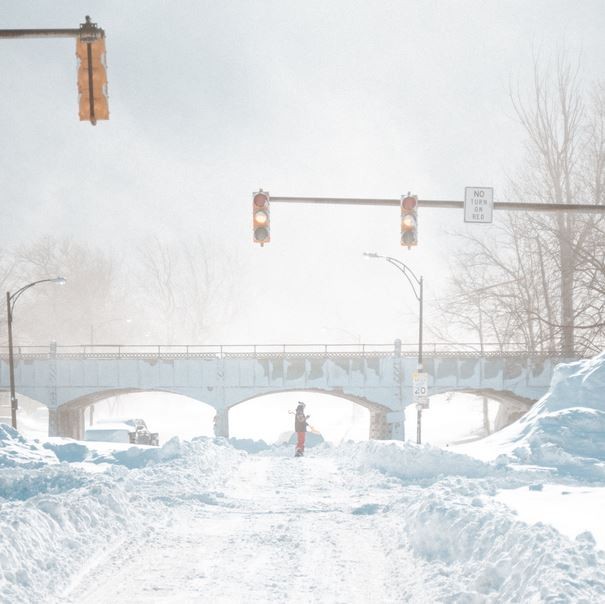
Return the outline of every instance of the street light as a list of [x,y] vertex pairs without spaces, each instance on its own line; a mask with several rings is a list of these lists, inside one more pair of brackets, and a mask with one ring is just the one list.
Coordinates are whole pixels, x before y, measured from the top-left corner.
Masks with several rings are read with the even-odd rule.
[[[363,255],[369,258],[380,258],[385,260],[397,268],[406,278],[411,287],[414,294],[419,303],[419,325],[418,348],[418,372],[422,372],[423,365],[422,356],[423,332],[423,277],[418,278],[415,274],[406,264],[399,260],[388,256],[382,256],[374,252],[364,252]],[[421,444],[421,433],[422,407],[418,404],[417,411],[417,444]]]
[[13,428],[17,428],[17,416],[18,402],[15,393],[14,364],[12,329],[13,313],[15,304],[19,297],[28,289],[41,283],[48,282],[55,283],[61,285],[65,284],[66,280],[62,277],[57,277],[53,279],[44,279],[36,281],[22,287],[12,294],[7,291],[7,309],[8,329],[9,351],[9,371],[10,387],[11,409],[11,422]]

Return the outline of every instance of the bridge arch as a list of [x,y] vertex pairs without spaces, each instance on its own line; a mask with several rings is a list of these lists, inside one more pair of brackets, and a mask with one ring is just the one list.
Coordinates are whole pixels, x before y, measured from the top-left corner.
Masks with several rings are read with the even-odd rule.
[[[531,408],[535,401],[515,395],[514,393],[486,388],[470,388],[448,389],[430,393],[429,408],[422,413],[422,441],[438,446],[456,445],[478,440],[503,429],[527,413]],[[417,416],[415,408],[409,407],[406,411],[407,426],[409,433],[415,432],[417,428]]]
[[498,431],[509,425],[527,413],[536,402],[535,400],[518,395],[508,390],[499,390],[488,388],[473,388],[455,391],[458,392],[467,393],[497,401],[500,405],[494,421],[494,431]]
[[[388,414],[392,413],[392,409],[382,404],[363,397],[337,390],[320,388],[283,388],[265,392],[259,392],[232,403],[217,414],[217,432],[223,436],[229,436],[229,412],[241,405],[267,396],[292,395],[296,394],[296,400],[304,400],[309,394],[326,396],[347,401],[367,410],[369,414],[369,439],[381,439],[392,438],[392,428],[387,419]],[[314,402],[314,409],[318,404]]]
[[[183,432],[176,427],[179,416],[188,415],[191,421],[195,422],[187,432],[186,436],[212,435],[212,419],[216,411],[211,404],[199,398],[163,389],[114,388],[90,393],[71,400],[50,411],[49,420],[49,429],[60,435],[83,440],[86,423],[90,424],[99,417],[99,412],[106,417],[124,416],[139,417],[144,419],[152,431],[158,431],[154,426],[154,418],[157,425],[157,407],[169,408],[165,415],[173,420],[162,420],[162,424],[169,427],[160,432],[161,443],[167,439],[167,434],[176,435]],[[120,404],[127,408],[132,405],[139,410],[109,413],[103,405],[115,399],[121,399]],[[148,400],[143,399],[144,395],[151,395]],[[129,395],[141,395],[138,399]],[[169,399],[162,401],[161,397]],[[179,403],[176,399],[183,399]]]

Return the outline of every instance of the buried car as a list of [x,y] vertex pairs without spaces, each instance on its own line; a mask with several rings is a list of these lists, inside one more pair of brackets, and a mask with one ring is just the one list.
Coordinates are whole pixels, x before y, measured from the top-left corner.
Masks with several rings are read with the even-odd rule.
[[139,444],[155,446],[159,446],[159,434],[150,432],[146,425],[145,421],[138,418],[129,419],[103,419],[88,427],[85,431],[85,441],[94,441]]

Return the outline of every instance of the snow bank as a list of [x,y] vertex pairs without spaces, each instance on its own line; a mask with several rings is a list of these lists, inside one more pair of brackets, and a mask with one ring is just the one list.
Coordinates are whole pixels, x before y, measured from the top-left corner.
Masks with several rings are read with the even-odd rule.
[[550,390],[536,405],[533,409],[542,409],[552,412],[561,410],[571,407],[583,407],[596,409],[605,412],[605,352],[592,358],[572,363],[558,365],[555,369]]
[[334,453],[344,463],[353,465],[361,469],[372,468],[407,481],[431,482],[450,475],[480,478],[494,473],[496,467],[492,464],[488,464],[468,456],[428,445],[419,446],[408,442],[394,441],[370,441],[357,443],[345,443],[335,448]]
[[[441,577],[449,577],[443,586],[443,602],[543,602],[548,601],[585,602],[599,601],[605,591],[605,552],[598,550],[592,533],[586,531],[571,539],[550,526],[522,522],[512,514],[510,509],[494,498],[499,489],[516,487],[541,475],[542,471],[522,473],[508,468],[503,457],[490,464],[461,454],[427,445],[419,446],[411,443],[375,441],[362,443],[349,443],[321,453],[335,456],[346,471],[373,469],[404,481],[405,487],[400,500],[387,510],[397,516],[389,546],[394,549],[406,548],[433,568],[437,587]],[[380,502],[381,495],[376,492],[376,501],[351,510],[356,515],[375,514],[388,509]],[[574,412],[567,414],[569,431],[582,431],[587,429]],[[576,446],[576,451],[594,454],[591,437],[587,434],[584,441]],[[548,414],[540,416],[545,427],[552,420]],[[589,422],[590,430],[598,430],[600,425]],[[557,434],[565,432],[558,423]],[[573,464],[572,454],[565,463]]]
[[39,442],[27,439],[16,430],[7,424],[0,424],[0,468],[13,467],[27,467],[32,468],[45,466],[50,463],[57,463],[57,458],[50,452],[46,451]]
[[[160,505],[179,506],[191,501],[216,504],[221,501],[220,486],[226,473],[240,462],[244,454],[206,437],[183,443],[175,437],[162,447],[125,447],[112,450],[98,451],[87,445],[60,439],[44,444],[28,440],[7,425],[0,427],[0,602],[61,602],[59,592],[67,589],[77,572],[94,559],[99,559],[126,540],[142,538],[154,532],[154,525],[163,515]],[[104,472],[87,472],[86,466],[105,468]],[[54,601],[48,594],[55,594]]]
[[375,441],[362,443],[348,443],[332,449],[325,448],[318,454],[335,456],[344,471],[374,469],[405,482],[400,501],[386,509],[381,502],[382,493],[375,490],[376,501],[351,510],[354,515],[370,515],[387,511],[397,516],[389,546],[394,549],[409,548],[413,554],[430,565],[435,575],[435,585],[439,585],[441,577],[449,577],[443,586],[443,602],[543,602],[547,601],[584,602],[598,601],[605,591],[605,552],[598,550],[592,533],[584,532],[571,539],[550,526],[522,522],[512,514],[510,509],[494,498],[499,489],[515,487],[542,474],[516,472],[501,463],[488,463],[457,453],[427,445],[419,446],[411,443]]
[[272,445],[267,444],[264,440],[260,440],[237,438],[230,438],[228,439],[223,439],[226,443],[228,442],[233,448],[251,453],[258,453],[262,451],[266,451],[272,448]]
[[45,443],[45,447],[52,450],[60,461],[69,462],[85,462],[97,464],[105,463],[125,466],[130,469],[139,468],[169,460],[183,455],[183,446],[178,437],[174,437],[161,447],[139,446],[129,446],[122,448],[110,448],[105,451],[100,451],[96,448],[76,442],[61,442],[57,443],[51,442]]
[[[116,540],[137,532],[142,516],[132,509],[131,500],[126,492],[105,477],[96,477],[95,484],[84,488],[78,484],[78,478],[72,476],[73,483],[68,485],[70,478],[63,473],[65,492],[30,492],[27,500],[22,502],[0,501],[0,593],[3,601],[12,603],[27,602],[48,602],[48,594],[55,593],[57,588],[65,587],[70,576],[84,560],[102,553]],[[58,477],[51,469],[46,469],[29,483],[33,486],[46,486]]]
[[56,465],[48,466],[25,472],[20,468],[12,468],[4,469],[0,474],[0,505],[4,501],[14,500],[23,501],[40,494],[47,493],[59,494],[88,485],[90,480],[87,475],[81,472],[75,473],[67,465]]
[[128,468],[140,468],[152,464],[162,462],[183,455],[183,445],[176,436],[161,447],[140,446],[92,443],[86,444],[68,439],[51,439],[47,442],[42,443],[37,440],[30,440],[11,427],[5,424],[0,424],[0,468],[5,467],[38,468],[51,464],[63,462],[84,462],[94,464],[109,464],[122,465]]
[[552,468],[561,475],[585,481],[605,481],[605,352],[591,359],[559,365],[555,370],[550,390],[528,413],[517,421],[494,435],[472,444],[459,446],[456,450],[487,460],[503,455],[511,462]]
[[513,458],[524,464],[534,464],[542,466],[556,468],[560,474],[591,482],[605,480],[605,412],[583,408],[568,408],[556,412],[539,414],[522,428],[516,441],[518,446],[512,451]]
[[464,479],[449,479],[430,488],[415,491],[401,507],[402,523],[397,525],[400,543],[409,545],[415,554],[438,568],[438,572],[459,575],[460,592],[449,594],[447,602],[597,602],[605,592],[605,553],[595,549],[595,541],[590,533],[584,533],[571,540],[557,532],[554,528],[541,524],[529,525],[512,518],[509,509],[485,496],[461,496],[461,492],[473,493],[480,485],[476,484],[467,490]]

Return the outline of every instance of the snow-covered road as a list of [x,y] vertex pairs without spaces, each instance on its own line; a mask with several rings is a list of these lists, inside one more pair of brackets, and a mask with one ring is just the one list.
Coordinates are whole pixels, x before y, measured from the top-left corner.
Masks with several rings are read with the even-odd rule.
[[126,602],[251,602],[390,602],[406,600],[428,601],[432,599],[424,586],[425,573],[422,564],[404,548],[394,548],[392,520],[385,511],[402,497],[397,482],[374,473],[343,473],[333,457],[298,458],[256,456],[245,458],[226,479],[222,492],[206,493],[194,504],[167,506],[150,536],[127,540],[81,578],[68,596],[73,603]]
[[392,602],[598,602],[605,592],[605,555],[588,532],[572,539],[543,524],[525,524],[496,497],[502,490],[534,488],[536,480],[551,475],[539,469],[526,474],[499,464],[490,464],[443,449],[398,442],[370,442],[316,447],[303,459],[293,459],[291,448],[272,447],[254,455],[242,452],[223,439],[198,438],[188,442],[171,441],[160,449],[140,447],[98,451],[80,443],[63,441],[40,444],[25,439],[6,426],[0,436],[0,463],[5,465],[0,477],[0,602],[57,604],[149,602]]
[[[219,470],[200,465],[191,451],[182,458],[131,472],[124,485],[144,519],[129,536],[86,565],[59,601],[94,604],[132,602],[291,602],[490,602],[550,600],[596,602],[605,591],[605,560],[589,537],[574,541],[541,524],[530,526],[517,520],[508,508],[493,499],[498,484],[520,485],[518,478],[493,475],[484,479],[484,464],[433,448],[419,449],[411,445],[362,443],[345,447],[315,451],[303,459],[292,459],[284,449],[265,455],[248,455],[204,441],[197,442],[201,456],[225,454]],[[430,475],[439,466],[447,468],[449,458],[459,467],[456,478]],[[394,476],[390,466],[400,468],[425,468],[423,477]]]
[[159,447],[81,443],[67,439],[29,440],[7,425],[0,425],[0,603],[5,604],[81,604],[237,602],[371,603],[454,603],[547,602],[598,603],[605,602],[605,557],[600,510],[605,490],[605,353],[591,360],[558,366],[550,393],[513,425],[477,443],[456,450],[396,441],[371,441],[312,447],[305,458],[295,459],[291,447],[203,437],[185,441],[174,439]]

